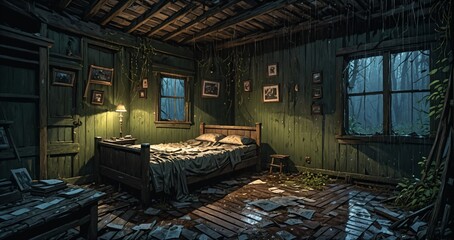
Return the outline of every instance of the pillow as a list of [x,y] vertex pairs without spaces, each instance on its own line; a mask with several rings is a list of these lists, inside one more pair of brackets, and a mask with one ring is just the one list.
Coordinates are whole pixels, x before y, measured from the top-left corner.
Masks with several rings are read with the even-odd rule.
[[224,138],[219,141],[221,143],[231,144],[238,145],[246,145],[250,144],[255,143],[255,140],[251,138],[243,136],[235,135],[230,135]]
[[197,137],[196,140],[203,141],[213,142],[217,142],[225,137],[225,135],[217,133],[205,133],[207,134],[203,134]]

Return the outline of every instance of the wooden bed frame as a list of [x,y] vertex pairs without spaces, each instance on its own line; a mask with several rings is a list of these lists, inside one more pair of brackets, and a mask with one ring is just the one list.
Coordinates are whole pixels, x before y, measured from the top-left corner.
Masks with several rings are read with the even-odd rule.
[[[141,200],[143,205],[148,205],[150,198],[150,194],[153,190],[150,180],[149,160],[150,160],[150,143],[142,143],[140,149],[120,145],[103,141],[101,137],[95,137],[95,163],[96,179],[97,183],[101,183],[104,176],[141,191]],[[246,126],[212,125],[206,125],[203,121],[200,125],[200,134],[209,133],[221,133],[227,136],[233,134],[250,137],[255,140],[258,146],[256,156],[243,160],[233,168],[230,164],[209,174],[201,176],[188,176],[187,181],[190,184],[198,182],[245,168],[256,166],[256,170],[260,168],[261,123],[256,123],[254,127]]]

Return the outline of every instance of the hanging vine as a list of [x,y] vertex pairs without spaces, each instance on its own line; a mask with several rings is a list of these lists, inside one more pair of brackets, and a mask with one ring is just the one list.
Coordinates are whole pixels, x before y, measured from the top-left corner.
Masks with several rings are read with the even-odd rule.
[[[441,77],[441,79],[432,80],[431,85],[432,90],[428,99],[431,103],[429,116],[439,119],[444,111],[444,105],[446,92],[449,85],[449,79],[448,74],[452,69],[453,60],[452,49],[454,46],[450,45],[452,41],[452,31],[451,27],[452,15],[452,6],[450,0],[441,0],[432,7],[431,12],[434,15],[439,16],[439,19],[435,19],[437,26],[436,31],[440,33],[441,37],[440,46],[436,50],[440,52],[439,60],[435,62],[435,67],[428,73],[433,77]],[[437,198],[441,182],[441,173],[445,164],[441,159],[443,158],[439,151],[443,149],[437,146],[442,144],[444,136],[438,137],[438,132],[436,139],[442,142],[435,142],[428,157],[423,159],[419,164],[421,168],[421,179],[415,178],[410,180],[405,178],[399,183],[398,187],[400,191],[397,196],[395,203],[399,205],[412,209],[423,207],[428,205]],[[435,154],[436,150],[439,153]],[[440,119],[442,122],[444,119]]]
[[449,80],[448,75],[453,62],[452,55],[452,50],[453,46],[450,46],[451,33],[454,29],[450,29],[450,23],[452,20],[452,13],[453,9],[449,0],[440,0],[442,1],[437,1],[431,10],[431,13],[441,18],[438,21],[436,31],[440,34],[441,45],[435,50],[440,53],[440,55],[435,63],[435,67],[428,74],[437,79],[431,81],[430,86],[433,90],[428,98],[431,103],[429,116],[439,120],[443,107],[443,105]]
[[130,95],[133,99],[138,93],[138,88],[142,87],[142,79],[149,77],[153,56],[157,54],[156,53],[155,49],[152,45],[151,40],[147,38],[142,38],[137,48],[133,48],[129,49],[129,66],[122,60],[127,58],[121,57],[121,61],[122,77],[130,82],[131,89]]

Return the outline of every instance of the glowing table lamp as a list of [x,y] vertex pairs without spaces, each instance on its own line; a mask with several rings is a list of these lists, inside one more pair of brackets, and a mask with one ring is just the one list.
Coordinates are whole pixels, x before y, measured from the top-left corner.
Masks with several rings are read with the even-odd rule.
[[127,111],[124,105],[123,104],[119,104],[116,109],[115,111],[120,113],[119,117],[120,127],[120,138],[122,138],[122,130],[123,114],[124,112],[128,112]]

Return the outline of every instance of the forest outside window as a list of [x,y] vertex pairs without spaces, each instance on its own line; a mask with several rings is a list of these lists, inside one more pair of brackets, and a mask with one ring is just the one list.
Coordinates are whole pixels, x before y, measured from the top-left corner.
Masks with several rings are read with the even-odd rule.
[[[185,76],[165,74],[159,74],[160,89],[159,94],[158,115],[156,123],[161,124],[190,124],[189,109],[189,105],[188,101],[189,97],[188,90],[188,77]],[[169,125],[166,127],[174,127],[177,125]]]
[[345,110],[345,135],[383,135],[406,136],[428,136],[430,132],[430,119],[429,114],[430,102],[427,100],[430,94],[429,57],[429,50],[422,51],[384,52],[379,55],[350,59],[347,64],[346,73],[346,90],[347,102]]

